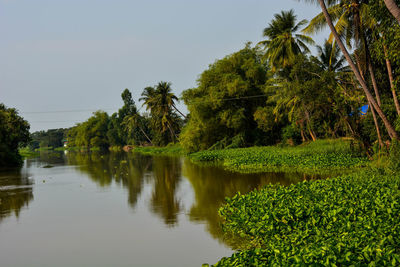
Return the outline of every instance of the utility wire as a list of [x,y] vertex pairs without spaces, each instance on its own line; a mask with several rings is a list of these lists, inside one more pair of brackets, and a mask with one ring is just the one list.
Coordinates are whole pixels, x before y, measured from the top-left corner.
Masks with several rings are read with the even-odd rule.
[[[93,110],[95,109],[91,109],[83,110],[85,109],[79,110],[66,110],[46,111],[39,111],[19,112],[22,114],[36,114],[57,113],[67,113],[90,112],[94,112],[98,110],[107,111],[112,111],[117,110],[120,108],[116,108],[114,109],[99,109]],[[259,98],[263,97],[267,97],[270,95],[256,95],[252,96],[248,96],[231,98],[223,98],[204,101],[194,101],[187,104],[190,105],[194,105],[206,103],[212,103],[218,101],[228,101],[244,99]],[[144,105],[142,105],[138,110],[138,112],[142,109]],[[159,106],[169,106],[166,104],[164,105],[156,105]]]

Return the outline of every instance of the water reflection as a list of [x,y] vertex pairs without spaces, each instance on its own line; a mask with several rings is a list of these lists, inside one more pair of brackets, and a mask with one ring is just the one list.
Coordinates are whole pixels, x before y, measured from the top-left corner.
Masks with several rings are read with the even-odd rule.
[[136,206],[145,184],[149,184],[151,188],[151,196],[148,202],[150,211],[162,219],[166,226],[171,227],[178,225],[178,214],[182,213],[184,204],[177,193],[182,180],[186,178],[192,187],[194,201],[188,212],[189,219],[193,222],[205,224],[209,233],[216,239],[228,245],[233,248],[237,248],[238,241],[233,238],[225,236],[222,231],[218,214],[218,210],[226,197],[231,197],[238,192],[245,193],[268,184],[278,183],[288,185],[307,179],[319,178],[296,173],[279,173],[241,174],[228,171],[216,166],[194,164],[189,160],[176,157],[164,157],[160,156],[154,157],[133,153],[111,153],[107,154],[95,153],[68,153],[67,158],[68,164],[77,166],[80,171],[88,175],[90,179],[102,187],[108,187],[114,182],[121,185],[128,190],[128,201],[132,208]]
[[229,244],[229,246],[236,249],[240,247],[241,241],[231,236],[224,236],[220,223],[218,212],[226,197],[232,197],[238,192],[245,193],[262,187],[268,184],[278,184],[289,185],[307,179],[313,179],[318,177],[307,176],[303,174],[293,173],[272,173],[250,174],[243,174],[227,171],[218,166],[192,164],[189,160],[185,160],[183,166],[183,174],[190,182],[194,191],[195,201],[190,210],[189,216],[192,221],[199,221],[207,223],[207,229],[212,236],[222,242]]
[[151,201],[151,207],[153,212],[161,217],[167,226],[174,226],[177,222],[177,214],[179,214],[182,208],[180,201],[177,197],[176,194],[177,189],[181,180],[181,163],[179,158],[173,157],[154,157],[153,164],[153,172],[154,186]]
[[17,170],[5,171],[0,172],[0,224],[3,219],[10,216],[14,214],[18,218],[22,209],[28,206],[28,204],[33,198],[32,186],[32,182],[29,178],[27,173],[23,173],[20,169],[15,169]]
[[90,179],[102,187],[106,187],[111,185],[113,181],[121,185],[128,190],[128,203],[134,208],[142,191],[146,171],[151,170],[152,161],[151,157],[145,156],[140,157],[135,154],[129,153],[110,153],[104,154],[95,152],[93,153],[68,153],[67,158],[68,165],[77,165],[79,170],[83,173],[87,174]]

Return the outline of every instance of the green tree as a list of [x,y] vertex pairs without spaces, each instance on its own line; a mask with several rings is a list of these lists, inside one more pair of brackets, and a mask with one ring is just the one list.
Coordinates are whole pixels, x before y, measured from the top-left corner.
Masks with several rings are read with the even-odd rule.
[[27,144],[30,139],[30,136],[29,132],[30,126],[28,122],[18,115],[17,109],[11,108],[7,108],[4,104],[0,103],[0,167],[16,166],[22,163],[21,157],[18,152],[18,148],[22,146]]
[[[367,84],[354,63],[348,51],[342,41],[340,36],[337,31],[334,25],[330,14],[328,10],[324,0],[307,0],[310,2],[315,2],[319,3],[326,21],[336,41],[347,61],[351,69],[355,75],[363,90],[369,102],[377,112],[379,116],[382,120],[390,137],[398,139],[398,135],[393,126],[384,113],[371,93]],[[331,3],[337,1],[328,1],[328,4],[333,4]]]
[[267,97],[263,91],[267,78],[267,66],[261,60],[262,54],[260,50],[256,48],[251,48],[249,43],[245,48],[222,59],[218,60],[200,75],[197,88],[190,89],[183,91],[183,99],[190,112],[190,117],[181,134],[180,139],[181,143],[186,150],[191,151],[203,150],[211,147],[242,146],[254,144],[264,144],[265,140],[270,138],[261,129],[257,128],[257,123],[254,118],[254,114],[258,107],[265,106],[265,100]]
[[160,82],[154,87],[146,87],[143,91],[140,100],[143,101],[146,106],[146,110],[150,110],[152,128],[155,140],[152,142],[159,145],[165,145],[171,142],[175,142],[177,139],[177,135],[180,128],[180,121],[179,117],[175,112],[176,108],[175,103],[178,99],[172,91],[171,83],[167,82]]
[[107,136],[109,121],[109,117],[107,113],[103,111],[96,111],[87,121],[78,124],[72,128],[68,132],[68,136],[69,146],[73,146],[82,147],[88,149],[95,147],[106,149],[110,146]]
[[283,11],[279,14],[275,14],[271,23],[263,30],[263,36],[268,38],[267,40],[259,42],[259,44],[263,45],[266,50],[265,57],[269,62],[273,70],[292,65],[294,62],[296,55],[302,54],[311,52],[310,51],[306,44],[314,44],[314,41],[310,37],[303,34],[296,33],[301,27],[307,23],[307,20],[303,20],[296,24],[296,17],[293,10],[288,11]]

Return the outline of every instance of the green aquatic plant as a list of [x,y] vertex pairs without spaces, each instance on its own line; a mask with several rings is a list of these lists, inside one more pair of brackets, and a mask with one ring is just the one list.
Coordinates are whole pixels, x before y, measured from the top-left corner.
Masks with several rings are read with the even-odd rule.
[[219,261],[215,266],[304,266],[308,265],[319,266],[335,266],[339,265],[354,266],[398,266],[400,262],[400,222],[399,218],[400,206],[400,176],[383,176],[376,172],[366,171],[358,174],[347,175],[331,179],[300,183],[286,187],[277,185],[270,185],[260,190],[244,195],[239,194],[227,200],[226,204],[219,211],[224,221],[224,230],[247,239],[247,248]]
[[231,170],[243,172],[280,171],[300,171],[310,173],[332,172],[332,171],[358,167],[363,167],[369,164],[368,159],[357,152],[353,152],[350,142],[339,140],[320,140],[309,144],[293,147],[258,147],[204,151],[194,153],[189,155],[194,162],[198,162],[221,161],[224,167]]

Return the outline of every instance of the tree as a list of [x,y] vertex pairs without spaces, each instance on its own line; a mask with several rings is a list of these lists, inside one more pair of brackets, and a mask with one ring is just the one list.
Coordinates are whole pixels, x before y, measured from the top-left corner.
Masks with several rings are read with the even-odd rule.
[[[372,95],[367,85],[350,56],[350,55],[343,43],[333,24],[332,20],[325,4],[324,0],[317,0],[321,8],[327,23],[336,41],[347,61],[352,70],[360,84],[368,100],[375,109],[380,117],[384,123],[390,137],[393,139],[395,138],[398,139],[399,137],[393,126],[387,118],[378,104]],[[309,0],[313,2],[316,0]]]
[[[187,151],[194,151],[212,148],[235,147],[256,144],[274,143],[276,138],[264,133],[253,117],[257,109],[265,106],[268,97],[263,91],[267,78],[267,66],[262,61],[262,54],[259,48],[251,48],[249,43],[245,48],[222,59],[218,60],[200,75],[196,88],[188,89],[183,92],[183,99],[190,112],[190,117],[180,136],[180,142]],[[274,132],[279,134],[279,130]]]
[[176,114],[173,109],[176,109],[175,105],[175,101],[178,101],[178,99],[172,92],[171,83],[161,81],[154,87],[147,87],[143,90],[142,95],[141,101],[144,101],[144,105],[146,105],[146,110],[150,111],[153,132],[156,139],[153,143],[166,145],[170,142],[175,142],[177,139],[177,131],[179,131],[180,118]]
[[395,17],[399,24],[400,24],[400,9],[396,4],[394,0],[384,0],[385,4],[387,8],[394,17]]
[[29,132],[30,126],[28,122],[18,115],[17,109],[11,108],[7,108],[4,104],[0,103],[0,167],[16,166],[22,163],[21,157],[18,152],[18,148],[22,146],[27,144],[30,139],[30,135]]
[[303,53],[309,53],[310,51],[306,44],[314,44],[314,41],[309,37],[305,35],[296,33],[300,27],[306,24],[308,20],[303,20],[296,24],[296,17],[293,10],[288,11],[283,11],[279,14],[275,14],[271,23],[263,30],[263,36],[268,38],[267,40],[259,42],[259,44],[263,45],[266,50],[265,57],[269,62],[273,70],[293,64],[296,55]]
[[319,66],[322,70],[327,71],[338,73],[344,72],[348,72],[349,70],[348,66],[344,66],[344,64],[346,60],[343,55],[342,55],[338,49],[336,44],[334,42],[333,44],[326,40],[323,46],[317,46],[318,56],[319,57],[312,57],[312,58]]
[[103,149],[106,149],[110,146],[107,136],[109,121],[109,117],[107,113],[103,111],[96,111],[87,121],[78,124],[72,128],[68,132],[68,136],[69,146],[75,146],[84,148],[89,149],[95,147]]

